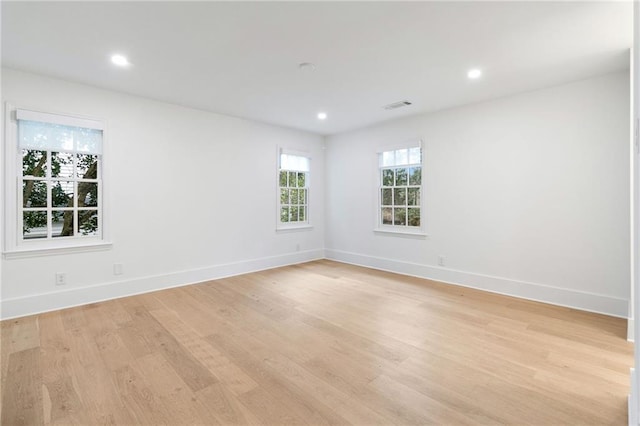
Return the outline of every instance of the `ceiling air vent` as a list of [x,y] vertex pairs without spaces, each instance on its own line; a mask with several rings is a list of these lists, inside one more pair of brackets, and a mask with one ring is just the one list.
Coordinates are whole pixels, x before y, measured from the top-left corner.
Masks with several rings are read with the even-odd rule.
[[386,110],[393,110],[399,108],[400,108],[411,105],[411,102],[407,101],[399,101],[387,105],[383,107]]

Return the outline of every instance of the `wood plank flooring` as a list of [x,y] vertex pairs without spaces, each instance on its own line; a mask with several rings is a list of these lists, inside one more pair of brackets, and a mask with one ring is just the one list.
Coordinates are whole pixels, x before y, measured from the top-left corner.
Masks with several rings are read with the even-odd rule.
[[627,394],[633,347],[625,339],[625,320],[612,318],[324,260],[1,322],[1,425],[79,424],[150,425],[217,424],[266,425],[509,424],[559,425],[627,424]]

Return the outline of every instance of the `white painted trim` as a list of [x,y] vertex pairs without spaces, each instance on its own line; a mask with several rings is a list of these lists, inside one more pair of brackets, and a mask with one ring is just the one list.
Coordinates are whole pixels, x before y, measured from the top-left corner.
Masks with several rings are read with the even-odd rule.
[[636,380],[637,376],[635,373],[635,369],[631,367],[630,372],[630,393],[628,397],[628,426],[638,426],[638,405],[637,403],[639,399],[638,396],[638,385]]
[[22,109],[18,108],[16,111],[16,120],[36,121],[54,124],[59,124],[68,126],[86,128],[100,130],[104,130],[104,122],[101,120],[87,118],[74,115],[65,115]]
[[[275,184],[276,210],[276,233],[280,233],[284,231],[312,229],[313,227],[310,212],[312,188],[312,178],[313,158],[310,152],[289,149],[278,145],[277,150],[277,166],[275,175],[276,179]],[[308,158],[309,162],[309,170],[306,171],[302,170],[298,171],[294,170],[289,170],[292,171],[306,173],[306,190],[307,188],[306,219],[304,222],[294,222],[294,224],[280,222],[280,215],[281,208],[280,197],[280,183],[279,183],[281,168],[281,154],[290,155],[294,155]]]
[[[6,206],[5,189],[5,172],[3,169],[0,173],[0,245],[2,251],[5,247],[5,210]],[[0,125],[0,138],[6,138],[6,115],[5,113],[6,103],[0,101],[1,108]],[[4,170],[4,164],[6,164],[5,153],[6,139],[2,139],[0,142],[0,164]],[[0,300],[1,298],[2,282],[4,263],[0,258]],[[0,318],[2,318],[2,307],[0,303]],[[2,80],[2,71],[0,68],[0,83]]]
[[525,299],[623,318],[627,318],[628,300],[609,296],[555,287],[542,284],[521,281],[446,268],[419,264],[396,260],[330,249],[325,249],[325,255],[327,259],[412,276],[434,280],[442,282]]
[[[632,282],[631,301],[633,305],[633,319],[640,311],[640,198],[640,151],[640,142],[638,132],[640,132],[640,2],[634,0],[633,9],[633,30],[634,36],[631,75],[632,123],[634,123],[634,130],[631,137],[631,159],[632,167],[631,180],[633,189],[631,193],[631,211],[633,216],[631,234],[632,247],[631,254]],[[634,353],[634,367],[631,371],[631,388],[629,398],[629,425],[638,426],[640,418],[640,396],[638,389],[640,378],[640,350],[636,345]],[[637,326],[633,331],[635,341],[640,343],[640,331]]]
[[150,276],[89,286],[2,300],[1,304],[2,320],[67,308],[123,297],[193,284],[268,269],[320,259],[324,258],[324,250],[316,249],[241,261],[160,275]]
[[375,233],[384,235],[386,234],[409,237],[414,237],[418,239],[425,239],[429,236],[423,232],[412,232],[408,230],[402,230],[394,228],[384,228],[380,227],[382,228],[377,228],[372,231]]
[[301,231],[309,231],[315,228],[311,225],[304,225],[290,226],[286,226],[282,225],[284,226],[279,227],[276,229],[276,233],[283,233]]
[[78,244],[77,240],[73,240],[77,244],[65,246],[31,249],[22,249],[11,251],[3,252],[3,257],[8,260],[13,259],[29,258],[47,256],[70,254],[108,250],[113,247],[113,243],[100,241],[87,244]]
[[[0,223],[4,228],[4,237],[1,242],[4,258],[20,257],[21,253],[29,251],[52,254],[58,249],[64,249],[77,246],[82,251],[93,251],[81,248],[92,245],[105,244],[110,245],[110,221],[108,216],[110,199],[109,188],[110,182],[104,183],[109,179],[110,173],[106,165],[109,161],[108,124],[106,120],[80,116],[75,114],[59,112],[42,113],[37,109],[7,101],[3,103],[4,109],[4,156],[2,166],[5,172],[2,199],[4,206],[4,223]],[[66,117],[73,123],[80,125],[93,123],[103,131],[103,142],[101,158],[101,164],[98,171],[99,197],[98,203],[100,235],[93,237],[66,237],[58,239],[26,240],[22,239],[22,219],[17,210],[22,204],[22,192],[19,186],[22,161],[18,155],[18,124],[17,120],[18,110],[28,118],[42,117],[44,119]],[[23,257],[33,257],[29,255]]]
[[[4,102],[4,131],[3,152],[4,156],[2,165],[4,176],[3,196],[2,201],[4,212],[4,238],[2,242],[4,251],[14,250],[17,245],[17,217],[16,206],[18,205],[16,189],[16,171],[17,165],[15,160],[17,153],[17,125],[12,118],[12,112],[16,109],[15,105],[9,102]],[[11,163],[8,161],[11,157]]]
[[[427,198],[425,194],[425,150],[422,138],[416,138],[404,143],[400,145],[391,145],[384,148],[380,148],[375,154],[375,166],[374,170],[375,174],[372,180],[374,194],[373,199],[375,203],[374,212],[374,221],[373,232],[380,235],[384,234],[404,237],[411,236],[424,239],[428,237],[426,230],[425,211],[426,213],[425,204]],[[420,189],[420,205],[421,225],[417,228],[399,225],[383,225],[381,216],[382,200],[381,190],[383,189],[381,172],[382,166],[380,166],[380,155],[384,152],[406,149],[417,148],[421,148],[421,153],[420,166],[422,169]],[[383,166],[386,168],[395,167],[405,167],[416,166],[416,163],[411,165],[405,165]]]
[[325,258],[332,260],[406,275],[435,280],[440,282],[468,287],[490,292],[619,317],[626,317],[627,301],[619,298],[526,282],[433,266],[424,265],[330,249],[315,249],[224,264],[160,275],[150,276],[89,286],[2,300],[0,306],[2,320],[40,313],[170,288],[194,284],[206,281]]
[[627,323],[627,340],[634,343],[634,323],[635,313],[633,300],[635,291],[634,286],[636,272],[635,271],[636,265],[634,260],[636,257],[636,241],[635,237],[637,224],[635,218],[635,212],[636,172],[635,138],[636,126],[636,121],[634,115],[634,98],[633,94],[634,86],[634,71],[636,67],[633,48],[629,48],[630,60],[630,87],[631,91],[630,102],[630,134],[629,153],[630,167],[629,204],[630,208],[629,212],[630,238],[630,288],[629,311]]

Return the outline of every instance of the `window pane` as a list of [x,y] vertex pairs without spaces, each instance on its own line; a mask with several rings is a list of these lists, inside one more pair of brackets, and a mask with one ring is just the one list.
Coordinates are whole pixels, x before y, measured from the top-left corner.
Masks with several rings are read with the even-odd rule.
[[26,120],[18,120],[19,136],[19,142],[21,147],[26,147],[46,149],[58,149],[73,150],[74,146],[73,141],[73,128],[69,126],[59,125],[42,122]]
[[81,152],[85,152],[97,154],[102,152],[102,130],[93,129],[77,128],[77,130],[74,134],[75,145],[74,149]]
[[409,164],[420,164],[422,163],[421,154],[421,148],[417,147],[409,149]]
[[383,169],[382,172],[382,185],[385,186],[393,186],[394,178],[394,173],[393,169]]
[[84,154],[77,154],[76,175],[77,178],[88,179],[97,179],[98,173],[98,155]]
[[420,215],[422,175],[422,148],[414,147],[379,153],[381,191],[380,196],[380,218],[382,225],[404,226],[420,226],[421,220]]
[[288,175],[287,171],[280,171],[279,180],[279,186],[282,187],[286,187],[287,185],[287,177]]
[[408,188],[407,191],[407,204],[411,206],[419,206],[420,204],[420,188]]
[[53,181],[51,190],[52,196],[52,207],[73,207],[74,187],[74,182],[64,181]]
[[23,238],[26,239],[47,238],[47,213],[43,211],[39,211],[35,212],[23,212]]
[[296,187],[297,185],[297,173],[295,172],[289,172],[289,179],[288,183],[289,187]]
[[307,204],[307,189],[299,189],[299,204]]
[[19,142],[21,147],[30,148],[65,150],[73,150],[91,153],[102,153],[102,130],[63,125],[45,122],[34,121],[18,119],[19,137]]
[[398,186],[402,186],[407,185],[407,169],[403,168],[399,168],[401,169],[396,169],[396,178],[395,185]]
[[98,235],[98,210],[83,210],[78,212],[78,229],[80,235]]
[[385,151],[387,152],[383,152],[380,156],[380,166],[382,167],[387,166],[391,166],[395,165],[395,152],[393,151]]
[[46,164],[47,156],[46,151],[30,150],[26,149],[22,151],[23,161],[23,176],[45,177],[46,173],[47,163]]
[[47,186],[46,181],[42,180],[24,180],[23,183],[23,207],[33,208],[34,207],[47,207]]
[[392,189],[390,188],[384,188],[380,191],[382,191],[382,205],[391,205],[393,204],[392,199]]
[[78,207],[98,207],[98,184],[94,182],[78,182]]
[[401,206],[407,205],[406,204],[406,188],[395,188],[394,191],[394,205]]
[[306,174],[301,172],[299,172],[297,177],[298,187],[305,187],[306,185]]
[[289,218],[291,222],[295,222],[298,221],[298,207],[296,206],[291,206],[289,211],[290,213],[290,214]]
[[57,237],[74,236],[74,211],[66,211],[54,210],[52,213],[52,236]]
[[296,189],[291,189],[290,192],[290,204],[292,204],[293,205],[298,204],[298,190]]
[[52,177],[73,177],[73,160],[74,154],[55,152],[51,152],[51,161]]
[[288,204],[289,202],[289,190],[285,188],[281,189],[280,190],[280,204]]
[[408,225],[410,226],[414,226],[419,227],[420,225],[420,208],[408,208]]
[[392,215],[393,209],[389,207],[386,207],[382,209],[382,224],[385,225],[393,225],[393,219]]
[[289,207],[281,207],[280,216],[280,221],[283,222],[289,222]]
[[421,185],[421,167],[413,167],[409,169],[409,184],[412,185]]
[[409,160],[408,155],[408,149],[401,149],[395,151],[396,153],[395,165],[407,165]]
[[394,225],[406,225],[406,209],[404,208],[394,208]]
[[306,157],[293,155],[289,154],[281,154],[280,159],[280,165],[281,169],[300,171],[307,172],[310,170],[310,158]]
[[299,211],[298,209],[299,215],[299,221],[306,221],[306,207],[299,207]]

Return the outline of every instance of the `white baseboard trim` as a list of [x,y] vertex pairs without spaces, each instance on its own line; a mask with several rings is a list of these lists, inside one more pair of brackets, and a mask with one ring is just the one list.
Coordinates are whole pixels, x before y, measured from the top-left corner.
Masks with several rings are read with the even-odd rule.
[[467,272],[446,268],[419,264],[331,249],[325,249],[325,255],[327,259],[426,279],[473,288],[495,293],[587,311],[625,318],[627,318],[628,300],[599,294],[590,293],[499,277]]
[[[0,300],[1,320],[25,316],[170,288],[177,287],[268,269],[325,258],[341,262],[443,282],[526,299],[619,317],[626,317],[628,302],[624,299],[497,277],[395,260],[330,249],[316,249],[230,263],[160,275],[144,277],[52,292]],[[631,329],[633,320],[629,320]]]
[[634,368],[630,368],[630,393],[628,397],[628,426],[638,426],[639,422],[638,402],[639,400],[637,379]]
[[113,282],[78,288],[72,288],[54,292],[1,300],[1,308],[2,320],[73,307],[113,299],[170,288],[177,287],[263,270],[320,259],[324,258],[324,249],[316,249],[254,259],[190,270]]

